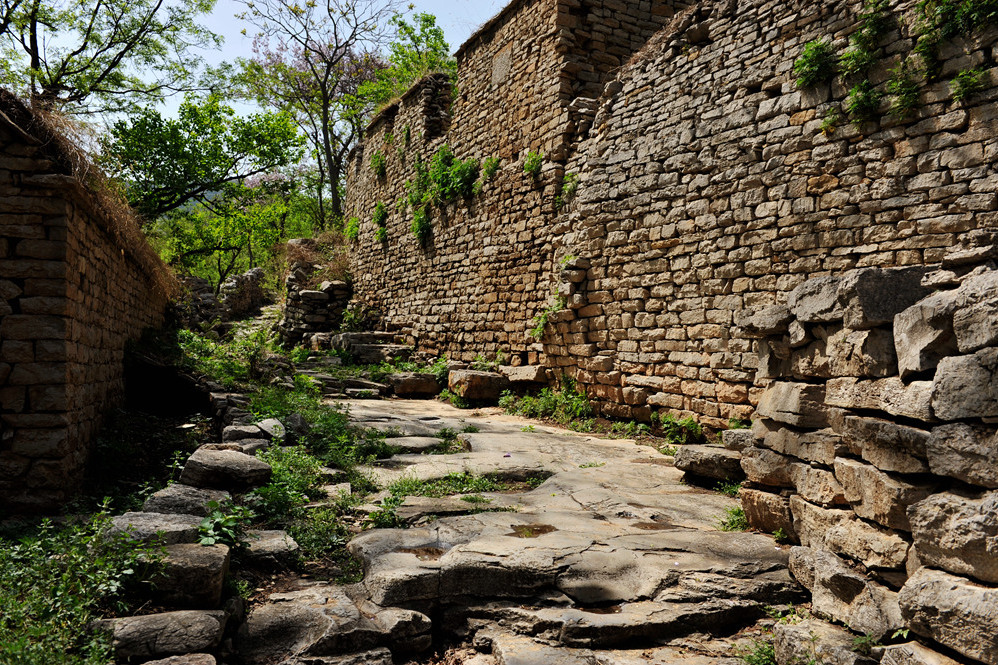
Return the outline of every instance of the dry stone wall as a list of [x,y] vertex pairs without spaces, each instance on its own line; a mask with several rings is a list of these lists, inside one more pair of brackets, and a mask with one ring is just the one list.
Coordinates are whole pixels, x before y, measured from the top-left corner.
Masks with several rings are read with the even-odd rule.
[[751,526],[772,532],[777,529],[802,543],[791,556],[791,571],[813,594],[813,611],[880,640],[907,629],[977,661],[998,664],[994,605],[998,572],[995,544],[998,533],[998,396],[994,379],[998,364],[998,330],[994,313],[998,302],[997,233],[967,233],[963,245],[943,258],[942,268],[863,268],[807,281],[792,290],[787,303],[760,309],[746,327],[760,335],[759,376],[769,383],[761,396],[752,433],[754,445],[742,450],[742,467],[748,479],[740,498]]
[[122,398],[124,345],[147,328],[161,323],[172,282],[164,267],[145,245],[136,243],[137,227],[131,236],[105,214],[75,176],[64,149],[17,100],[4,93],[0,97],[0,355],[0,504],[7,510],[42,510],[60,505],[77,489],[92,441],[104,413]]

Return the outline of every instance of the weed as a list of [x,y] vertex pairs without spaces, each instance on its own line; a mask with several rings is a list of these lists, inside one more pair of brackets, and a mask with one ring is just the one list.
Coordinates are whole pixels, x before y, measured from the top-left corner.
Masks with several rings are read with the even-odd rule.
[[750,429],[752,425],[752,421],[749,419],[744,419],[730,418],[728,421],[728,429],[733,430]]
[[860,636],[855,636],[852,640],[852,651],[859,654],[868,656],[872,653],[873,649],[884,645],[872,635],[868,633]]
[[772,535],[774,539],[777,543],[784,544],[791,542],[791,537],[783,528],[779,528],[774,531]]
[[678,419],[670,413],[660,418],[659,425],[662,435],[670,444],[675,445],[699,444],[705,442],[706,438],[701,426],[690,416]]
[[448,389],[444,389],[439,395],[438,397],[441,401],[448,402],[457,408],[464,409],[469,408],[470,406],[469,402],[463,397],[452,392]]
[[841,120],[842,117],[840,112],[837,107],[833,106],[827,109],[818,130],[825,136],[828,136],[834,133],[836,127]]
[[355,241],[359,238],[360,224],[360,220],[356,217],[350,217],[344,226],[344,237],[351,241]]
[[535,395],[525,395],[518,398],[507,390],[500,398],[499,404],[507,413],[532,418],[553,420],[564,425],[591,415],[592,407],[585,392],[576,388],[574,381],[564,378],[561,390],[545,388]]
[[387,161],[383,153],[379,149],[371,156],[370,165],[372,170],[379,179],[385,179],[387,172]]
[[461,429],[462,433],[476,433],[480,432],[480,428],[474,425],[468,425]]
[[474,494],[470,495],[461,496],[460,499],[468,503],[477,504],[488,504],[492,502],[492,499],[484,497],[479,494]]
[[593,461],[595,462],[591,462],[580,464],[579,467],[583,469],[588,468],[597,468],[605,466],[607,464],[604,462],[597,462]]
[[341,553],[351,535],[343,521],[343,516],[347,509],[360,503],[360,499],[345,494],[346,500],[335,507],[317,508],[286,525],[288,534],[299,546],[301,555],[307,558],[315,558],[327,555]]
[[437,432],[437,437],[441,442],[430,451],[434,454],[452,454],[464,451],[463,443],[458,438],[459,433],[451,428],[446,427]]
[[845,103],[845,108],[855,126],[861,129],[865,123],[877,118],[882,95],[869,81],[865,80],[852,87]]
[[210,513],[199,523],[199,543],[205,545],[224,544],[235,550],[245,549],[248,545],[246,538],[246,529],[256,516],[248,507],[235,505],[227,502],[223,503],[212,501],[207,504]]
[[725,515],[717,519],[717,526],[719,530],[728,532],[733,531],[746,531],[749,527],[744,511],[741,507],[729,507],[725,509]]
[[520,428],[521,433],[522,432],[532,433],[536,432],[535,426],[533,425],[525,425]]
[[414,237],[421,243],[427,242],[432,232],[432,227],[429,220],[429,214],[424,206],[413,211],[413,219],[410,226],[410,229]]
[[538,340],[543,337],[550,318],[555,313],[565,309],[567,302],[564,297],[559,295],[555,299],[555,301],[535,317],[531,322],[534,326],[529,332],[530,336]]
[[917,70],[910,59],[905,59],[890,71],[890,77],[887,83],[887,91],[892,97],[889,111],[891,115],[900,120],[904,120],[912,115],[919,106],[919,83],[916,77]]
[[828,81],[835,75],[836,63],[833,47],[829,41],[821,39],[808,42],[804,47],[800,55],[794,63],[794,72],[797,77],[796,83],[799,88],[811,87]]
[[535,179],[539,177],[543,163],[544,155],[542,152],[533,151],[529,151],[524,160],[523,171]]
[[737,497],[742,486],[741,483],[733,483],[725,481],[721,481],[713,488],[718,492],[726,496],[733,497]]
[[379,201],[375,205],[372,220],[376,227],[383,228],[386,226],[388,218],[388,212],[387,207],[383,202]]
[[950,86],[953,100],[958,103],[963,103],[984,90],[989,85],[989,77],[986,70],[979,68],[969,68],[961,70],[951,82]]
[[675,456],[678,451],[678,447],[674,445],[663,445],[658,448],[659,452],[667,456]]
[[380,227],[375,230],[375,238],[378,242],[383,244],[387,243],[387,233],[386,228]]
[[579,178],[577,174],[568,171],[563,178],[561,191],[555,200],[555,205],[556,209],[560,209],[565,205],[573,200],[577,191],[579,183]]
[[272,522],[279,522],[294,518],[302,507],[312,500],[320,498],[324,495],[320,488],[323,483],[322,466],[321,461],[300,447],[274,447],[257,453],[257,457],[271,466],[272,476],[268,484],[254,490],[249,496],[249,503],[260,517]]
[[906,628],[897,629],[892,635],[890,639],[908,639],[909,635],[909,630],[911,629]]
[[736,653],[736,657],[744,662],[748,665],[776,665],[777,661],[776,659],[774,642],[770,639],[758,639],[753,641],[751,647],[741,650]]

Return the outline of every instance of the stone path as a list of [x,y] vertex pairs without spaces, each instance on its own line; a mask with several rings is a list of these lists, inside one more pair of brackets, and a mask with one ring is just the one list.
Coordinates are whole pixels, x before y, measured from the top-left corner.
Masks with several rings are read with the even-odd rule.
[[[497,409],[465,412],[434,401],[348,401],[353,420],[368,426],[400,431],[412,437],[429,437],[446,427],[459,431],[471,424],[480,431],[459,435],[467,451],[448,455],[402,454],[366,470],[383,486],[405,476],[428,481],[455,472],[490,473],[512,480],[547,477],[536,489],[515,494],[482,494],[507,511],[444,516],[413,528],[371,530],[353,539],[348,548],[364,562],[364,582],[342,589],[323,584],[272,596],[269,603],[253,610],[236,644],[247,663],[276,662],[272,636],[280,632],[283,651],[299,654],[286,663],[391,663],[390,648],[399,661],[432,643],[475,645],[476,650],[453,651],[449,662],[480,665],[618,663],[717,663],[733,661],[735,647],[727,637],[765,617],[764,606],[805,600],[804,591],[787,574],[788,552],[766,535],[718,531],[716,522],[738,500],[683,484],[681,473],[660,452],[629,440],[607,440],[532,423],[531,431],[521,431],[530,421],[500,414]],[[410,522],[451,513],[461,502],[468,513],[477,503],[411,497],[398,511]]]

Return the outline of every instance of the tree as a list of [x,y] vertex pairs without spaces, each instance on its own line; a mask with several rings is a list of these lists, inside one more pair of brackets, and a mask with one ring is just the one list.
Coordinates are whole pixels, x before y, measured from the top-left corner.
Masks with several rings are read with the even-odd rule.
[[390,45],[389,64],[377,72],[373,80],[365,82],[360,86],[359,95],[376,108],[382,108],[406,92],[417,82],[429,73],[442,72],[456,80],[457,68],[456,60],[449,55],[449,46],[445,39],[443,29],[437,26],[435,16],[425,13],[417,13],[414,17],[414,23],[410,24],[401,16],[396,15],[391,21],[397,33]]
[[38,107],[72,113],[128,111],[171,93],[191,89],[195,70],[203,61],[195,55],[195,49],[218,47],[222,39],[197,23],[196,18],[213,10],[215,0],[177,0],[171,5],[165,0],[0,0],[0,22],[6,22],[6,31],[0,29],[0,82],[21,89]]
[[248,9],[241,17],[253,23],[259,30],[255,43],[256,59],[244,62],[244,80],[249,93],[262,103],[293,112],[315,148],[317,165],[329,197],[329,216],[336,220],[342,219],[342,200],[340,189],[347,155],[358,135],[362,116],[356,91],[361,81],[371,76],[378,63],[374,54],[389,34],[390,20],[399,5],[398,0],[308,0],[302,5],[296,0],[241,0]]
[[240,118],[215,95],[209,95],[202,103],[189,98],[180,106],[177,119],[166,119],[155,109],[145,109],[129,119],[114,123],[103,141],[105,165],[110,172],[125,183],[127,196],[131,205],[148,218],[154,218],[179,208],[192,201],[207,202],[225,185],[296,163],[300,159],[303,142],[292,118],[285,113],[261,113]]

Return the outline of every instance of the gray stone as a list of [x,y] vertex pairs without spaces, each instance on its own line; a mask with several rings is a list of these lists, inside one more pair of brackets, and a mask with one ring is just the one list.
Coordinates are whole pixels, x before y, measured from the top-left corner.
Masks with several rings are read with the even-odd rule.
[[754,311],[744,326],[750,331],[761,336],[768,336],[780,334],[786,331],[788,325],[792,319],[790,309],[785,305],[776,304],[764,307]]
[[942,358],[957,353],[957,343],[952,327],[952,317],[957,305],[953,292],[942,292],[931,295],[908,308],[896,316],[894,322],[894,337],[900,375],[902,379],[907,379],[913,375],[933,370]]
[[905,384],[898,377],[870,380],[862,380],[851,377],[831,378],[826,384],[825,405],[852,409],[875,410],[884,411],[892,415],[928,421],[934,420],[931,408],[932,381],[915,381]]
[[828,412],[824,404],[825,390],[823,386],[810,384],[787,382],[773,382],[762,395],[757,408],[758,416],[799,427],[814,428],[822,428],[828,425]]
[[819,615],[841,622],[857,632],[870,635],[877,640],[881,640],[904,626],[896,593],[872,581],[846,565],[844,561],[831,552],[805,547],[793,547],[791,551],[789,566],[794,577],[812,593],[812,611]]
[[841,505],[846,503],[844,490],[831,471],[807,464],[795,463],[790,466],[789,473],[792,485],[800,496],[807,501],[820,505],[827,506]]
[[961,665],[956,661],[916,642],[908,643],[889,646],[884,649],[880,664],[885,665]]
[[777,623],[773,630],[775,654],[777,665],[798,665],[810,663],[817,663],[821,665],[875,665],[876,661],[870,657],[859,654],[853,648],[853,636],[845,629],[812,619],[796,623]]
[[295,540],[283,530],[248,530],[247,535],[247,549],[241,556],[247,561],[257,566],[282,568],[292,566],[297,558],[299,546]]
[[858,330],[891,324],[895,316],[932,292],[921,284],[922,279],[930,270],[923,266],[911,267],[883,269],[875,267],[850,271],[844,275],[839,287],[838,298],[844,309],[844,322],[846,327]]
[[230,425],[223,428],[222,433],[222,441],[225,442],[246,439],[267,438],[259,426],[255,424],[242,424],[240,425]]
[[722,447],[705,445],[684,445],[679,447],[674,457],[676,468],[691,475],[725,481],[739,481],[745,477],[740,464],[741,457],[740,453]]
[[826,276],[808,280],[794,289],[788,296],[788,306],[793,316],[803,323],[815,323],[841,321],[845,313],[845,309],[838,296],[839,290],[843,280],[839,277]]
[[721,437],[724,447],[730,450],[739,452],[748,447],[755,445],[755,436],[751,428],[744,428],[742,429],[730,429],[721,431]]
[[953,326],[959,351],[963,353],[973,352],[985,347],[998,345],[998,295],[976,303],[971,306],[958,309],[953,314]]
[[161,574],[156,577],[154,582],[156,597],[174,606],[207,609],[217,607],[221,601],[224,579],[229,569],[229,548],[224,545],[203,546],[198,544],[179,544],[168,546],[162,562]]
[[289,442],[300,442],[308,436],[312,428],[304,416],[298,413],[292,413],[285,418],[285,424],[288,434]]
[[168,514],[144,512],[130,512],[112,518],[112,533],[128,533],[130,538],[144,542],[155,542],[165,545],[197,542],[198,537],[198,527],[202,519],[200,516],[181,514]]
[[280,443],[284,443],[287,437],[287,429],[281,421],[275,418],[268,418],[256,423],[257,427],[262,431],[264,436],[259,438],[266,438]]
[[498,371],[508,379],[512,384],[523,385],[538,385],[548,383],[548,371],[546,367],[539,365],[522,365],[520,366],[499,366]]
[[113,649],[118,660],[188,654],[212,650],[220,643],[227,619],[226,613],[222,611],[185,610],[158,614],[102,620],[95,627],[111,632]]
[[998,348],[988,348],[971,355],[944,358],[939,362],[933,383],[932,407],[936,417],[942,420],[956,420],[968,418],[985,418],[998,416],[998,381],[995,376],[998,371]]
[[471,370],[457,370],[449,372],[448,385],[450,391],[466,399],[473,400],[484,400],[493,401],[498,400],[502,392],[509,389],[510,381],[506,377],[496,373]]
[[890,528],[911,531],[906,511],[909,506],[923,499],[931,493],[933,486],[911,483],[883,472],[875,467],[852,459],[839,458],[835,460],[835,475],[845,492],[845,496],[858,516]]
[[791,475],[791,467],[793,459],[767,449],[751,447],[741,452],[741,466],[746,478],[752,483],[775,487],[794,487]]
[[389,444],[406,453],[425,453],[432,449],[441,445],[442,441],[440,438],[428,436],[408,436],[404,437],[394,437],[389,440]]
[[283,661],[278,665],[395,665],[390,649],[380,648],[359,653],[340,656],[309,656],[295,657]]
[[897,360],[892,333],[882,329],[867,330],[854,330],[844,329],[829,336],[826,345],[826,352],[828,357],[829,375],[833,377],[866,377],[879,378],[892,376],[897,373]]
[[204,516],[209,515],[208,502],[222,503],[230,499],[230,494],[226,491],[197,488],[178,483],[171,484],[151,495],[143,505],[142,512],[181,514]]
[[859,455],[866,461],[882,470],[903,473],[922,473],[928,470],[926,459],[926,445],[931,435],[928,431],[903,425],[887,420],[857,416],[846,416],[835,424],[852,454]]
[[396,396],[429,397],[438,394],[442,389],[433,374],[407,372],[394,374],[388,377],[387,382]]
[[780,530],[788,537],[794,535],[789,499],[780,495],[743,487],[739,492],[742,508],[750,527],[766,533],[774,533]]
[[841,454],[847,449],[841,437],[829,428],[813,431],[800,431],[769,421],[760,420],[753,424],[752,431],[759,446],[776,452],[803,460],[831,466],[836,456]]
[[850,510],[829,509],[813,505],[794,495],[790,500],[790,506],[796,532],[803,546],[828,550],[857,560],[869,567],[896,568],[904,566],[910,544],[896,533],[872,526],[862,521]]
[[998,665],[998,589],[985,587],[947,573],[923,567],[911,576],[899,593],[898,599],[902,614],[909,628],[919,635],[930,638],[972,659],[991,665]]
[[189,486],[223,489],[238,491],[260,486],[268,482],[272,473],[271,466],[252,456],[233,450],[212,450],[202,447],[193,453],[186,463],[179,481]]
[[147,661],[144,665],[217,665],[214,656],[207,654],[188,654],[180,656],[173,656],[163,659],[159,659],[152,661]]
[[955,574],[972,577],[986,583],[998,583],[998,492],[991,492],[978,496],[945,492],[931,496],[911,506],[909,512],[915,547],[923,564],[944,569]]
[[998,430],[993,426],[978,426],[961,423],[956,423],[934,427],[926,445],[929,466],[933,474],[951,477],[971,484],[989,488],[998,488]]

